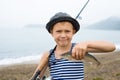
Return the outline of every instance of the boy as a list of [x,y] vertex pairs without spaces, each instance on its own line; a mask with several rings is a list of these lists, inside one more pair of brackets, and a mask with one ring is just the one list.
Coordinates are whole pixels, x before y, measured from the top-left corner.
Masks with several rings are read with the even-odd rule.
[[71,51],[71,55],[74,59],[79,60],[83,59],[86,53],[87,54],[89,52],[96,52],[94,53],[103,52],[110,52],[115,50],[115,45],[112,43],[105,41],[85,41],[77,43],[71,43],[72,38],[74,35],[80,28],[80,26],[77,20],[76,20],[69,15],[65,13],[60,12],[58,13],[57,13],[52,17],[48,23],[47,22],[46,28],[50,34],[51,34],[54,39],[56,43],[56,45],[54,49],[51,49],[51,50],[44,53],[36,70],[34,74],[40,74],[40,78],[43,74],[43,73],[48,65],[49,65],[50,73],[50,77],[51,75],[52,80],[84,80],[84,67],[83,62],[77,62],[71,61],[64,59],[60,58],[62,57],[60,56],[66,52]]

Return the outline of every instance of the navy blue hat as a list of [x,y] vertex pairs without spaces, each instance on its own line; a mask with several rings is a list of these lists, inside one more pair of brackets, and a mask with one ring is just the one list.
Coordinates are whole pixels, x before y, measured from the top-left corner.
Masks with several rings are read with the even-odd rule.
[[46,25],[46,28],[50,34],[50,29],[58,22],[67,21],[71,22],[76,31],[77,32],[80,28],[79,22],[75,19],[71,17],[71,16],[66,13],[58,12],[60,13],[56,13],[50,20]]

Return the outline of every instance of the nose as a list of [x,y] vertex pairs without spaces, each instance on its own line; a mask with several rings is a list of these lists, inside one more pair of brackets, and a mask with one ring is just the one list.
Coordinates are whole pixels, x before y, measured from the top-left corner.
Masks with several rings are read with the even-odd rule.
[[66,36],[65,32],[62,32],[61,35],[61,37],[65,37]]

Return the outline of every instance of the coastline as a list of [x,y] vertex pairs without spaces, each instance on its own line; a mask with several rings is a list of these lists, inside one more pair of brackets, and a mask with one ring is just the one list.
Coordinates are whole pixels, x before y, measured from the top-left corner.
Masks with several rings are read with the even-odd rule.
[[[95,79],[100,78],[104,80],[119,80],[120,78],[120,67],[119,69],[120,63],[120,52],[114,52],[105,54],[101,53],[101,55],[95,55],[95,57],[103,64],[99,67],[95,67],[95,65],[90,65],[85,63],[85,80],[91,80]],[[33,74],[38,64],[38,62],[34,61],[30,61],[26,62],[17,64],[10,65],[0,66],[0,80],[29,80]]]

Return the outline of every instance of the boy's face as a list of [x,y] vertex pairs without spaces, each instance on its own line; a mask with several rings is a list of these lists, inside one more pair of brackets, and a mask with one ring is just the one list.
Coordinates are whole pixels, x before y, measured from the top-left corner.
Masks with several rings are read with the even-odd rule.
[[76,30],[74,29],[72,24],[70,22],[64,21],[66,22],[59,22],[54,25],[52,31],[51,29],[51,34],[59,47],[60,46],[63,47],[61,46],[66,46],[70,44],[73,36],[74,35]]

